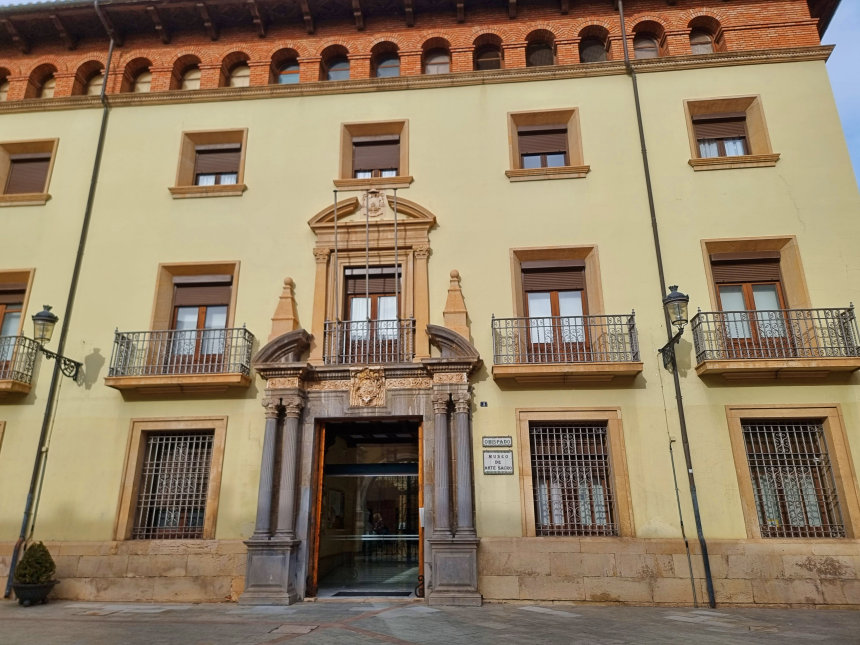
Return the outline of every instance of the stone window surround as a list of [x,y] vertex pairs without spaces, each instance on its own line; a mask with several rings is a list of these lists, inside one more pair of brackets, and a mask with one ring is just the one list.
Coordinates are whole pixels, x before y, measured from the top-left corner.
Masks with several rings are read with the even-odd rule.
[[[247,187],[244,183],[244,170],[247,148],[248,128],[232,129],[197,131],[184,131],[181,136],[179,157],[175,185],[168,188],[174,199],[223,196],[241,196]],[[241,151],[236,184],[205,186],[194,185],[194,179],[196,159],[196,147],[200,145],[223,144],[241,144]]]
[[0,190],[4,191],[8,179],[11,162],[10,155],[33,153],[48,153],[52,156],[46,173],[44,191],[39,193],[26,193],[10,194],[0,193],[0,206],[24,206],[43,205],[52,197],[48,191],[56,158],[59,138],[47,139],[12,141],[0,143]]
[[202,539],[214,539],[216,526],[226,436],[227,416],[216,417],[184,417],[132,419],[130,424],[120,497],[115,528],[115,540],[129,540],[133,529],[137,495],[140,479],[140,467],[143,459],[146,436],[151,433],[202,430],[213,430],[212,457]]
[[[776,166],[781,154],[773,152],[766,123],[760,94],[751,96],[719,97],[704,99],[688,99],[683,102],[691,155],[688,163],[695,171]],[[700,158],[692,117],[703,114],[720,114],[723,113],[745,113],[750,155],[728,157]]]
[[0,284],[15,284],[26,283],[24,299],[22,305],[22,314],[19,324],[18,335],[22,335],[27,318],[26,313],[28,309],[29,299],[32,292],[32,288],[35,272],[35,268],[29,268],[25,269],[0,271]]
[[[523,537],[536,537],[529,426],[531,421],[570,422],[598,422],[607,424],[607,438],[609,446],[609,464],[615,501],[615,510],[618,520],[618,536],[588,538],[612,540],[622,537],[635,537],[635,531],[621,412],[620,407],[578,407],[574,408],[517,408],[516,415],[518,448],[516,454],[520,485],[520,496]],[[570,539],[581,539],[578,535]]]
[[234,324],[240,265],[239,261],[226,262],[159,263],[158,268],[150,329],[154,331],[167,330],[171,328],[173,317],[174,277],[183,276],[197,276],[230,274],[233,278],[230,301],[225,328],[232,328]]
[[[413,179],[409,172],[409,123],[408,119],[385,121],[343,123],[341,129],[339,174],[339,178],[334,180],[335,187],[342,189],[367,189],[406,188],[412,183]],[[399,135],[399,167],[397,177],[358,179],[353,177],[353,137],[368,136],[375,135]]]
[[[551,179],[584,178],[590,170],[590,166],[584,164],[579,119],[579,108],[560,108],[511,112],[507,114],[509,146],[509,169],[505,173],[510,182]],[[519,126],[555,125],[565,123],[567,131],[567,148],[569,165],[557,167],[522,169],[520,159],[518,130]]]
[[840,404],[760,404],[756,405],[726,405],[728,429],[736,472],[742,509],[748,538],[773,542],[776,538],[762,538],[756,508],[742,428],[742,419],[821,419],[846,532],[846,538],[778,538],[794,542],[812,542],[817,544],[828,541],[841,541],[860,538],[860,503],[856,486],[850,485],[856,480]]

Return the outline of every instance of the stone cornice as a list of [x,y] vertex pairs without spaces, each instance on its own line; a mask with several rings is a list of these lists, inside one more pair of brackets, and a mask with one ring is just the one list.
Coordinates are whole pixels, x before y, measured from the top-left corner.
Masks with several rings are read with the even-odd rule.
[[[376,92],[507,83],[545,81],[626,74],[624,61],[608,62],[561,66],[531,67],[437,75],[421,75],[379,79],[375,78],[332,82],[318,82],[293,85],[270,85],[206,90],[111,94],[106,97],[108,104],[113,108],[186,103],[204,103],[222,101]],[[707,55],[674,56],[630,62],[632,67],[639,74],[647,73],[745,65],[754,65],[827,60],[835,46],[811,46],[809,47],[732,52],[723,52]],[[102,106],[98,96],[74,96],[54,99],[30,99],[0,103],[0,114],[95,108]]]

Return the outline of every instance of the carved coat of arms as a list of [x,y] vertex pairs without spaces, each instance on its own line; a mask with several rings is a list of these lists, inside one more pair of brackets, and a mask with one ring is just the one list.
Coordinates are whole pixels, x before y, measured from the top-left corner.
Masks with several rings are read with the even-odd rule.
[[385,405],[385,381],[383,368],[365,368],[352,372],[350,382],[350,405],[354,407],[380,407]]

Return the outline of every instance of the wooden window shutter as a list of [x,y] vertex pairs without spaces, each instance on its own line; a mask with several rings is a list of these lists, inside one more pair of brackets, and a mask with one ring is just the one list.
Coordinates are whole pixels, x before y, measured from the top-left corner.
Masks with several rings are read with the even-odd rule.
[[9,173],[5,189],[5,194],[34,193],[44,193],[51,156],[45,153],[12,154]]
[[175,307],[184,306],[207,306],[226,305],[230,304],[232,285],[232,276],[178,276],[174,278],[174,299],[173,303]]
[[23,304],[24,298],[26,291],[26,284],[20,283],[8,283],[4,284],[0,284],[0,304],[5,305],[10,305],[14,304],[18,305]]
[[585,290],[585,264],[583,260],[566,260],[564,261],[546,261],[524,262],[521,265],[523,290],[526,292],[545,291]]
[[241,156],[241,144],[215,144],[196,146],[195,174],[209,174],[238,173]]
[[398,135],[379,135],[381,136],[353,137],[353,171],[368,171],[386,169],[399,169],[400,153],[400,143]]
[[715,283],[757,282],[777,282],[781,280],[780,267],[779,263],[780,255],[778,251],[772,252],[711,254],[712,275]]
[[746,136],[746,117],[745,113],[728,113],[726,114],[717,114],[693,116],[693,121],[695,133],[697,139],[710,139],[744,137]]
[[366,293],[378,295],[393,295],[395,292],[395,287],[398,283],[393,267],[380,268],[372,266],[366,282],[364,269],[347,269],[348,273],[345,277],[345,285],[346,295],[363,295]]
[[545,126],[519,126],[518,131],[518,145],[520,154],[533,154],[564,153],[568,151],[567,130],[566,125],[549,125]]

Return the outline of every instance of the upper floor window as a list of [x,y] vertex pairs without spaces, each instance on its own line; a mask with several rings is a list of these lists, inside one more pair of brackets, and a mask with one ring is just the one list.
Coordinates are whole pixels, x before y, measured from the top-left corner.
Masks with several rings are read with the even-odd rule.
[[105,79],[105,73],[102,71],[93,75],[86,84],[85,90],[85,94],[89,96],[100,95]]
[[38,94],[38,98],[53,98],[56,84],[56,80],[53,75],[49,75],[48,77],[43,80],[39,89]]
[[346,56],[334,56],[326,61],[324,65],[325,75],[326,80],[333,81],[348,80],[350,77],[350,62]]
[[277,80],[277,84],[298,84],[300,79],[299,75],[300,71],[299,62],[295,59],[289,59],[278,67]]
[[749,154],[746,120],[746,113],[724,113],[720,114],[705,114],[693,116],[692,119],[700,158],[706,158],[740,156]]
[[654,35],[647,32],[639,32],[634,38],[634,53],[636,59],[647,59],[656,58],[660,55],[658,38]]
[[238,173],[241,160],[241,144],[235,143],[200,145],[195,147],[195,157],[194,184],[200,186],[206,186],[230,184],[238,184]]
[[350,124],[344,124],[342,133],[341,180],[366,180],[377,186],[389,184],[406,185],[412,180],[408,176],[407,121],[393,121],[391,122],[373,122]]
[[400,59],[397,52],[386,52],[378,56],[374,62],[375,76],[379,78],[400,77]]
[[585,262],[581,260],[560,260],[556,261],[530,261],[521,263],[524,310],[529,321],[530,356],[534,357],[536,362],[545,362],[546,357],[552,356],[557,359],[561,354],[569,361],[585,355],[586,327],[583,316],[587,313]]
[[223,358],[225,347],[225,335],[223,331],[227,326],[228,315],[232,290],[232,275],[205,275],[203,276],[175,276],[174,281],[172,325],[173,333],[171,352],[172,359],[188,366],[192,364],[200,366],[199,371],[205,371]]
[[399,135],[377,135],[364,137],[353,137],[353,167],[354,177],[358,179],[367,179],[375,177],[394,177],[399,175],[400,142]]
[[529,43],[526,49],[526,64],[528,67],[535,66],[555,65],[555,48],[553,42],[542,40],[537,40]]
[[488,44],[476,48],[474,58],[474,70],[493,70],[502,68],[502,50],[497,44]]
[[10,85],[9,81],[5,78],[0,78],[0,102],[6,101],[8,98],[8,93]]
[[248,87],[250,84],[250,67],[245,63],[239,63],[231,69],[229,77],[229,87]]
[[517,137],[522,169],[529,169],[568,166],[568,136],[566,124],[548,124],[546,125],[525,125],[517,127]]
[[[552,178],[568,176],[584,176],[588,169],[583,167],[581,145],[579,137],[578,115],[576,109],[558,109],[541,112],[509,113],[509,126],[511,146],[511,169],[505,173],[513,180],[521,180],[531,178]],[[554,169],[569,169],[567,173]]]
[[4,284],[0,283],[0,337],[16,336],[19,332],[21,324],[22,310],[26,289],[26,285],[10,284]]
[[146,93],[151,91],[152,73],[147,69],[145,69],[138,73],[135,77],[132,84],[132,91],[136,93]]
[[580,50],[580,62],[585,63],[602,62],[607,60],[607,44],[599,38],[593,37],[589,37],[583,39],[580,43],[579,52]]
[[182,134],[179,166],[175,187],[169,188],[174,198],[222,195],[241,195],[245,188],[243,181],[244,156],[247,134],[247,130],[239,130],[187,132]]
[[48,197],[47,190],[57,146],[59,140],[55,140],[7,142],[9,143],[0,143],[0,150],[5,158],[5,164],[0,164],[0,184],[2,191],[0,202],[11,202],[19,204],[44,204]]
[[201,81],[201,71],[199,67],[194,65],[184,71],[182,75],[180,89],[183,90],[199,90]]
[[437,48],[427,52],[424,57],[424,74],[446,74],[450,72],[450,65],[451,61],[450,52],[445,49]]
[[693,54],[709,54],[714,53],[715,49],[714,44],[714,39],[711,33],[701,28],[697,28],[690,31],[690,39],[691,49]]

